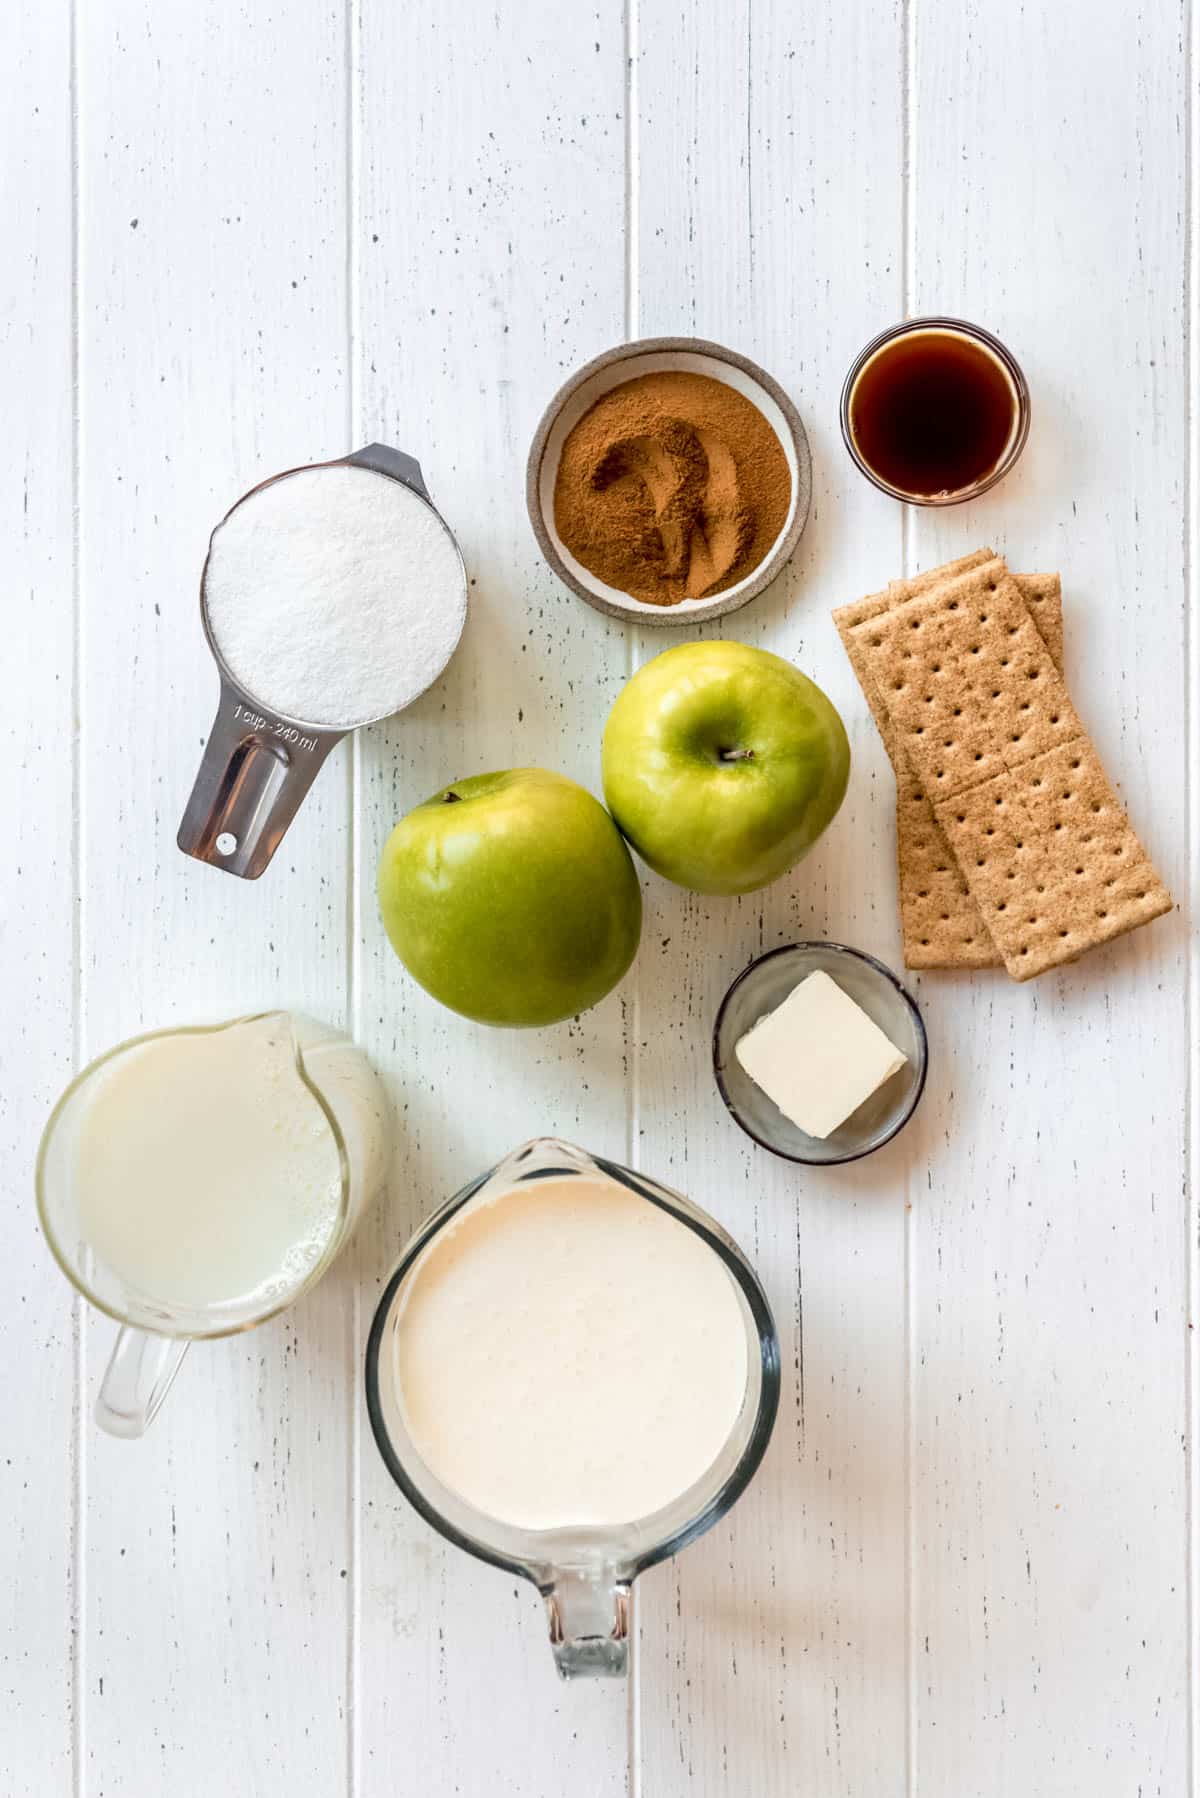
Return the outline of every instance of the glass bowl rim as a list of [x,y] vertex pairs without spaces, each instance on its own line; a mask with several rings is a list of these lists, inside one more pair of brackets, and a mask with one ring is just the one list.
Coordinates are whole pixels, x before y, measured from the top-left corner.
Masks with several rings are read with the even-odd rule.
[[[1020,458],[1028,438],[1032,415],[1030,392],[1022,367],[1005,344],[985,328],[964,319],[946,315],[927,315],[899,322],[874,336],[854,359],[844,380],[839,405],[839,419],[844,445],[859,472],[880,491],[905,504],[931,508],[962,504],[981,496],[1006,476]],[[979,343],[995,355],[1012,380],[1017,400],[1017,418],[1014,436],[994,470],[981,481],[942,497],[918,495],[891,485],[867,463],[856,447],[850,423],[850,402],[856,382],[869,361],[887,344],[914,333],[936,330],[961,335]]]
[[[712,1032],[712,1057],[714,1078],[723,1103],[736,1124],[758,1146],[795,1165],[829,1167],[845,1165],[866,1158],[893,1140],[912,1118],[923,1095],[927,1079],[929,1056],[927,1029],[915,999],[890,967],[868,952],[826,939],[808,939],[783,945],[759,955],[744,967],[726,989],[717,1011]],[[738,989],[759,967],[783,955],[816,950],[832,953],[835,960],[843,955],[865,963],[885,978],[904,1002],[913,1020],[919,1052],[916,1083],[911,1098],[889,1130],[877,1140],[850,1153],[826,1157],[799,1156],[768,1141],[749,1125],[729,1092],[724,1077],[721,1053],[721,1032],[728,1007]]]

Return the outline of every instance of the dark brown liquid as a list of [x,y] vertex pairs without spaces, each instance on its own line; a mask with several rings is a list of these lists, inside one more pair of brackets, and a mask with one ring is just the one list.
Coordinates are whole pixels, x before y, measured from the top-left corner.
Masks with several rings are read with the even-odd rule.
[[997,468],[1013,433],[1018,411],[1016,395],[1004,370],[989,352],[967,338],[947,332],[924,331],[898,338],[878,352],[858,375],[850,400],[850,428],[860,458],[889,486],[915,496],[931,498],[975,487]]

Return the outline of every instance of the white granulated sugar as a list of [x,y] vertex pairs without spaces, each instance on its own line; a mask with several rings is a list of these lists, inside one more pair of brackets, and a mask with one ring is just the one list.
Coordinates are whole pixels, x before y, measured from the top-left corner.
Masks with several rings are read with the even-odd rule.
[[267,485],[241,502],[214,533],[205,578],[205,599],[211,633],[229,669],[250,695],[268,708],[312,725],[348,727],[401,710],[439,676],[459,641],[466,614],[466,584],[456,544],[437,515],[418,495],[396,479],[350,464],[300,470]]

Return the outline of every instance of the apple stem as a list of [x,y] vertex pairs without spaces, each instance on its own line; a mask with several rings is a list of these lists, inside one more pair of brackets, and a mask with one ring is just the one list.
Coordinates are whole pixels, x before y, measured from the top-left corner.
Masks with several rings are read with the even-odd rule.
[[754,759],[754,750],[748,749],[731,749],[718,751],[719,757],[723,762],[734,762]]
[[447,803],[461,802],[461,796],[451,790],[443,796],[443,803]]

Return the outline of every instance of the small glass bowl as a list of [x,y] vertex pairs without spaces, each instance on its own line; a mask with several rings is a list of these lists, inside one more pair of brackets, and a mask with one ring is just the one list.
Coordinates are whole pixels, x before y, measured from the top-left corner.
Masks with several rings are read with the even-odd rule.
[[[718,1091],[735,1121],[756,1143],[783,1158],[808,1165],[821,1166],[850,1162],[870,1154],[895,1137],[913,1115],[925,1086],[929,1055],[924,1022],[912,997],[888,967],[864,952],[832,942],[804,942],[779,948],[756,959],[736,978],[724,996],[713,1029],[713,1063]],[[871,1018],[907,1058],[906,1065],[884,1083],[826,1139],[813,1139],[787,1118],[742,1067],[735,1054],[736,1044],[760,1018],[777,1008],[803,979],[823,970]]]
[[[844,444],[860,472],[879,490],[906,504],[928,507],[955,505],[977,498],[1001,481],[1012,469],[1025,447],[1031,423],[1031,404],[1028,385],[1020,365],[1004,344],[982,327],[954,317],[932,316],[908,320],[889,328],[871,340],[857,356],[845,379],[840,400],[840,421]],[[879,352],[900,338],[923,333],[943,333],[968,339],[989,352],[1005,371],[1013,390],[1017,412],[1011,436],[999,462],[979,480],[948,493],[921,495],[891,485],[859,452],[851,422],[853,396],[861,373]]]

